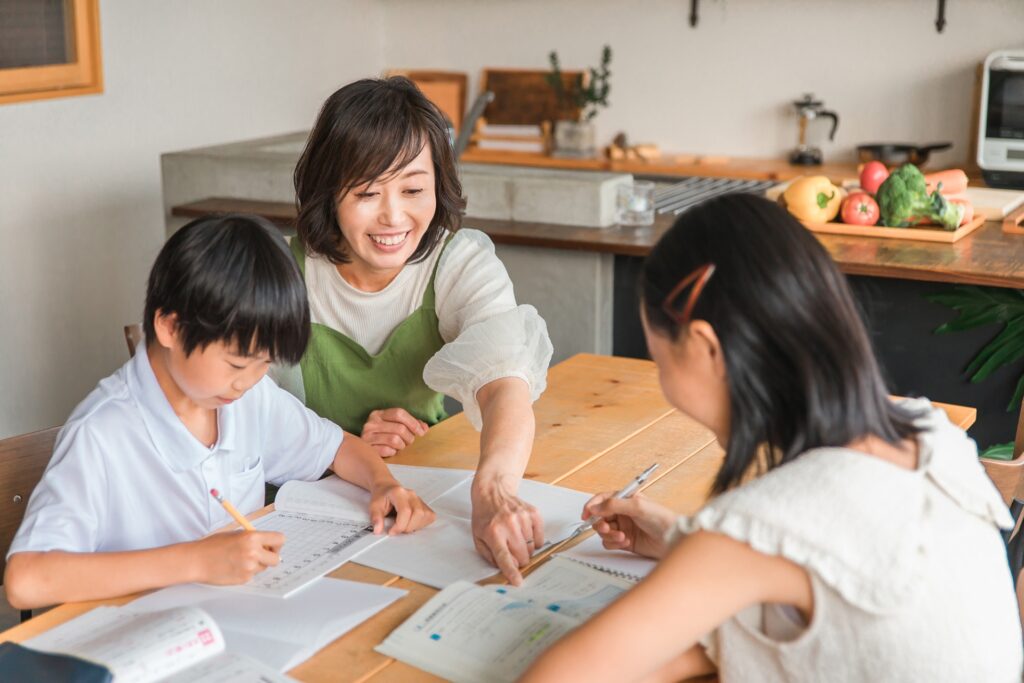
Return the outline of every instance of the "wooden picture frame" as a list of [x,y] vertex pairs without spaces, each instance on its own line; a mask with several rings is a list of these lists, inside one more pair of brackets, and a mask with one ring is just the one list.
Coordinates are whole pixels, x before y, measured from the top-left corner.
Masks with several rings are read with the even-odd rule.
[[70,25],[75,47],[74,61],[61,64],[0,69],[0,104],[32,100],[93,94],[103,92],[102,64],[100,43],[99,0],[68,0],[71,10]]
[[[556,94],[547,80],[550,70],[503,68],[485,68],[481,73],[480,92],[488,90],[494,93],[495,98],[485,110],[481,122],[497,125],[538,125],[559,120],[578,120],[581,111],[578,107],[560,105]],[[567,90],[587,78],[584,71],[562,71],[562,78]]]

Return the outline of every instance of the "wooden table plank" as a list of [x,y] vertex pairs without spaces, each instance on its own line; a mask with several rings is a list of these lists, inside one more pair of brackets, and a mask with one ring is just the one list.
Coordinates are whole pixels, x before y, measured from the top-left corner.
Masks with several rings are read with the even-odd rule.
[[[544,482],[553,482],[587,464],[670,413],[672,409],[661,396],[653,363],[643,360],[585,354],[577,354],[549,370],[549,388],[535,404],[536,434],[532,456],[524,477]],[[429,438],[420,438],[389,461],[393,463],[474,469],[478,461],[479,435],[462,414],[431,427]]]

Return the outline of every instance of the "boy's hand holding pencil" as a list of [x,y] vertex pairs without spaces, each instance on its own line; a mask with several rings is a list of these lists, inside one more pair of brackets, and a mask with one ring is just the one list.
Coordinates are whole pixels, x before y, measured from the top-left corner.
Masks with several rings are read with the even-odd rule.
[[229,585],[246,583],[264,569],[277,565],[280,561],[280,550],[286,539],[280,532],[259,531],[228,501],[214,488],[209,492],[243,528],[242,532],[215,533],[196,542],[198,564],[196,581],[216,585]]

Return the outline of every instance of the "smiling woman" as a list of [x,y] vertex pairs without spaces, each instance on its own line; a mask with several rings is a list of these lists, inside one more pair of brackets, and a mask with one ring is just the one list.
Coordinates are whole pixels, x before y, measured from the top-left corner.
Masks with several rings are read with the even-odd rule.
[[517,305],[510,280],[488,237],[478,230],[459,230],[465,204],[444,116],[408,79],[397,77],[382,80],[364,79],[341,88],[326,100],[295,171],[298,236],[291,249],[303,271],[309,294],[312,328],[309,347],[290,383],[309,407],[369,442],[384,458],[395,454],[444,418],[444,393],[461,402],[470,421],[482,431],[480,464],[473,488],[473,530],[478,550],[515,582],[530,556],[528,546],[543,544],[543,524],[537,512],[515,495],[532,447],[534,424],[532,403],[543,391],[552,350],[545,323],[532,306]]

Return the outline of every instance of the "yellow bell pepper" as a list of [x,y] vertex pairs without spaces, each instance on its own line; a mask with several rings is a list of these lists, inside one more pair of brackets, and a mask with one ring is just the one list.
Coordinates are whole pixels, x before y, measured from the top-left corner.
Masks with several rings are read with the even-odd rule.
[[786,189],[783,195],[786,207],[793,216],[802,221],[810,223],[823,223],[833,221],[840,211],[841,204],[846,193],[842,188],[835,186],[826,176],[812,176],[797,179]]

